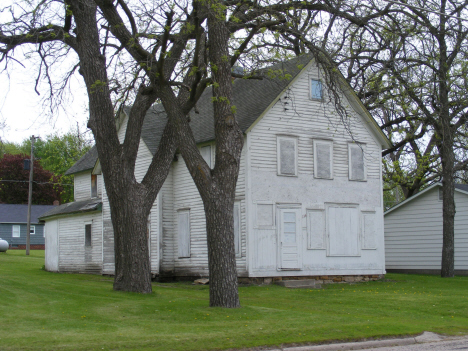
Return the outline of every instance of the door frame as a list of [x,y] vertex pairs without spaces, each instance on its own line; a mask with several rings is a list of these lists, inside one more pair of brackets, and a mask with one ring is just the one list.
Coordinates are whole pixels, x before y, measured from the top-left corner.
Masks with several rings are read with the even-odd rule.
[[[302,226],[302,208],[301,204],[277,204],[276,213],[277,241],[277,269],[280,271],[295,271],[303,269],[302,262],[302,243],[303,239]],[[282,212],[286,210],[290,210],[296,212],[296,235],[297,257],[298,264],[296,268],[284,268],[283,265],[282,246],[283,248],[282,237]]]

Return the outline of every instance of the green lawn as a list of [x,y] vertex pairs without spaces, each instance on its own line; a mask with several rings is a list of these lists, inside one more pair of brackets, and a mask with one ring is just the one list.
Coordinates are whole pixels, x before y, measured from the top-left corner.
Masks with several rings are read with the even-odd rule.
[[329,285],[320,290],[294,290],[276,286],[246,287],[239,288],[242,308],[233,310],[208,307],[208,287],[181,283],[168,284],[154,283],[152,295],[116,292],[112,291],[112,278],[90,275],[48,273],[42,269],[44,262],[44,251],[32,251],[28,258],[23,251],[10,251],[0,254],[0,350],[7,350],[189,350],[220,349],[303,343],[320,343],[330,340],[349,340],[415,334],[427,331],[450,334],[468,333],[468,277],[445,279],[432,276],[387,274],[385,281],[349,285],[341,284]]

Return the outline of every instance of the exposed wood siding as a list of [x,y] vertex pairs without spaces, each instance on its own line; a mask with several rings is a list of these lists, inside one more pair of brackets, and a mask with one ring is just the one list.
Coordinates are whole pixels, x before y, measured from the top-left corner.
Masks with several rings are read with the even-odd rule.
[[[348,133],[336,114],[333,104],[329,104],[325,85],[323,101],[309,98],[310,79],[320,79],[319,72],[316,66],[311,65],[303,71],[287,92],[283,93],[280,101],[270,108],[251,130],[248,135],[249,140],[250,164],[248,197],[250,201],[248,207],[252,209],[250,259],[249,276],[271,276],[351,274],[384,274],[384,249],[380,162],[381,162],[381,147],[377,139],[363,118],[349,104],[348,111],[352,117],[350,123],[352,136]],[[360,232],[363,211],[375,212],[375,218],[372,222],[376,233],[376,250],[362,250],[359,241],[362,233],[353,233],[358,257],[332,256],[326,250],[326,243],[315,244],[316,237],[321,237],[321,233],[309,229],[312,238],[308,238],[307,225],[307,210],[324,210],[327,203],[356,205]],[[281,205],[289,204],[301,207],[301,246],[302,266],[299,270],[278,270],[281,266],[277,248],[280,244],[278,234],[278,218],[274,218],[274,223],[271,227],[256,223],[257,205],[268,203],[277,208]],[[297,177],[277,175],[277,138],[285,135],[297,138],[298,144]],[[326,140],[332,142],[332,179],[320,179],[314,176],[314,140]],[[366,181],[349,181],[349,164],[348,145],[353,140],[365,144]],[[282,105],[283,101],[288,101],[288,105]]]
[[91,170],[83,172],[75,174],[74,175],[74,193],[75,201],[81,201],[79,200],[89,199],[91,196]]
[[[75,272],[98,273],[102,273],[102,217],[99,211],[94,213],[62,217],[57,220],[58,224],[57,229],[59,237],[59,272]],[[91,231],[91,247],[85,247],[85,224],[92,224]]]
[[[394,269],[441,270],[442,234],[442,203],[438,196],[439,187],[434,187],[433,189],[389,213],[385,217],[385,235],[386,269]],[[455,191],[456,213],[455,218],[455,270],[468,270],[468,264],[468,211],[468,195]]]
[[175,256],[176,251],[174,229],[174,218],[173,181],[173,175],[176,162],[172,166],[168,176],[158,196],[160,199],[159,203],[163,208],[158,212],[161,213],[161,244],[162,264],[161,271],[165,274],[172,274],[174,270]]
[[[182,157],[178,154],[178,161],[173,164],[173,184],[172,235],[172,240],[167,241],[167,237],[164,237],[165,247],[164,251],[173,249],[171,253],[164,253],[165,269],[170,267],[170,257],[174,258],[174,265],[173,267],[175,275],[185,275],[208,276],[208,263],[206,237],[206,225],[203,204],[197,189],[189,173]],[[241,256],[237,258],[237,269],[239,275],[246,275],[246,269],[245,208],[245,146],[241,158],[241,166],[236,191],[236,200],[240,202],[241,224]],[[175,224],[177,217],[173,215],[180,209],[190,209],[190,257],[186,258],[178,258],[177,226]],[[214,166],[215,151],[215,146],[212,145],[212,163]],[[166,209],[164,206],[163,213],[164,218]],[[167,188],[164,196],[168,196]]]

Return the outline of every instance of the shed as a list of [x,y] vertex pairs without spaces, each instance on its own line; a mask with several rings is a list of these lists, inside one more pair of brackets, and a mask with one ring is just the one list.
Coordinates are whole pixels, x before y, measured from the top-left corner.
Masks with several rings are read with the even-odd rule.
[[[442,210],[442,184],[438,182],[404,201],[385,212],[384,217],[385,248],[386,266],[387,271],[392,272],[440,274],[442,255],[442,231],[443,227]],[[455,249],[455,275],[468,275],[468,184],[455,184],[455,206],[456,206],[454,243]]]

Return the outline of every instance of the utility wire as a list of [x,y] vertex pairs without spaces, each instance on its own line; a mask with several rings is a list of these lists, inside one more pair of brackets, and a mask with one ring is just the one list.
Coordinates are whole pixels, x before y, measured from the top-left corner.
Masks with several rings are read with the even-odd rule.
[[[66,186],[73,186],[73,184],[64,184],[60,183],[44,182],[33,181],[33,183],[40,184],[38,185],[47,184],[57,185]],[[29,181],[17,180],[0,180],[0,182],[16,182],[25,183],[29,183]]]

